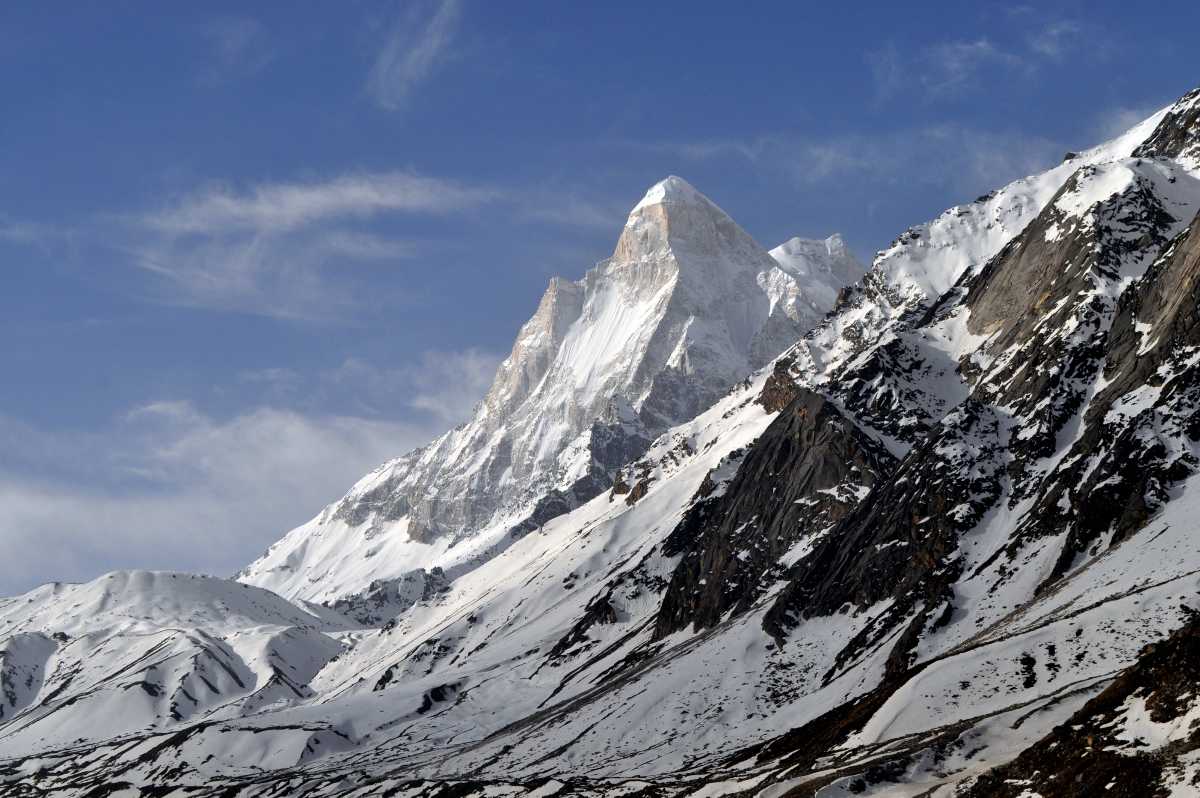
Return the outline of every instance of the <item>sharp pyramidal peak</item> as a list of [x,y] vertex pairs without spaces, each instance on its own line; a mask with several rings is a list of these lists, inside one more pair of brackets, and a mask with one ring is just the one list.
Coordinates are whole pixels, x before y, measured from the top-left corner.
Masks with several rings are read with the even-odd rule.
[[554,277],[532,317],[522,328],[473,419],[425,447],[382,466],[310,523],[294,530],[239,576],[245,581],[277,591],[286,597],[322,601],[372,621],[396,612],[432,585],[451,580],[490,560],[522,536],[610,489],[619,469],[642,456],[656,438],[717,402],[730,388],[767,363],[820,321],[848,280],[863,271],[843,247],[825,255],[790,255],[787,261],[776,260],[712,202],[679,177],[669,177],[651,187],[629,215],[611,256],[576,282]]

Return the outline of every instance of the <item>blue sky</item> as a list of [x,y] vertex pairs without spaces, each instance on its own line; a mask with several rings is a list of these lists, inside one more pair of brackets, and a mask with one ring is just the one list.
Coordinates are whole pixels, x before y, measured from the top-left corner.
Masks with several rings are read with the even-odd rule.
[[625,214],[649,185],[669,173],[681,174],[725,208],[764,245],[840,231],[864,259],[913,224],[1126,128],[1200,82],[1197,3],[1163,3],[1150,15],[1118,3],[980,4],[614,2],[610,3],[425,1],[302,4],[7,3],[0,10],[0,262],[0,542],[0,594],[52,579],[83,579],[116,567],[188,568],[228,574],[340,494],[364,472],[464,418],[553,273],[575,278],[610,252]]

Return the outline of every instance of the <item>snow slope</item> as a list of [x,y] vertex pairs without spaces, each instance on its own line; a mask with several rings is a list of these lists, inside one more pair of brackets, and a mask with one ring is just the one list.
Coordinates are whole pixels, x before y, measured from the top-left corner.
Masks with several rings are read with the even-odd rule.
[[343,647],[333,636],[347,627],[343,619],[324,609],[320,617],[295,606],[269,591],[227,580],[176,573],[139,571],[110,573],[86,584],[51,584],[0,602],[0,638],[4,653],[0,665],[3,682],[18,686],[14,700],[6,694],[6,724],[0,728],[0,750],[7,750],[13,739],[75,741],[142,733],[208,717],[227,715],[312,697],[306,685]]

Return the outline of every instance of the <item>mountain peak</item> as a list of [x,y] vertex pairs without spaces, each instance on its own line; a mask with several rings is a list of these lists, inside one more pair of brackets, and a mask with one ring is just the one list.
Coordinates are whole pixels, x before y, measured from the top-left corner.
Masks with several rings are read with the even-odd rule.
[[819,274],[835,275],[837,286],[858,280],[865,273],[865,269],[852,254],[840,234],[835,233],[824,239],[809,239],[793,237],[771,250],[770,254],[784,271],[794,276],[807,279]]
[[655,257],[667,250],[682,248],[710,256],[719,251],[743,251],[732,261],[741,264],[770,264],[765,252],[748,253],[761,248],[730,217],[724,210],[682,178],[671,175],[652,186],[630,212],[612,259],[621,262],[638,262],[649,257]]
[[1151,135],[1132,153],[1136,157],[1166,157],[1179,160],[1192,169],[1200,169],[1200,87],[1185,95],[1163,112],[1161,120]]
[[684,179],[674,175],[670,175],[649,188],[645,195],[633,209],[633,214],[643,208],[655,205],[706,205],[715,206],[715,204]]

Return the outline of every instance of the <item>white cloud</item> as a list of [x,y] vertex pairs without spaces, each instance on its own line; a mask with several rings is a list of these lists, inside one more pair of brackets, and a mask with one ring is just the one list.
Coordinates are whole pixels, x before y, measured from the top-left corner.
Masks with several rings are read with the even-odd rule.
[[140,407],[105,431],[84,434],[46,433],[0,419],[10,470],[0,469],[0,544],[7,555],[0,559],[0,594],[9,594],[51,579],[86,579],[116,568],[140,567],[197,570],[229,576],[289,529],[309,519],[377,464],[428,441],[438,428],[341,416],[308,416],[285,410],[264,407],[223,421],[211,418],[187,402],[159,402]]
[[68,240],[75,234],[68,228],[41,223],[19,218],[0,212],[0,242],[44,248],[50,245]]
[[1061,144],[1045,137],[1013,131],[984,132],[957,125],[943,125],[924,129],[912,143],[913,151],[940,179],[946,179],[959,190],[972,192],[991,190],[1014,180],[1049,168],[1059,160],[1065,149]]
[[[232,238],[172,239],[146,241],[126,250],[134,263],[159,279],[152,287],[151,299],[164,304],[240,312],[283,319],[327,321],[340,319],[356,305],[356,298],[351,281],[331,279],[327,273],[333,266],[345,261],[334,259],[318,237],[252,235]],[[351,259],[349,254],[343,253],[344,260]]]
[[[287,368],[271,368],[239,375],[247,387],[261,386],[266,402],[226,420],[214,418],[189,401],[161,400],[136,406],[101,430],[51,432],[0,415],[0,449],[6,453],[0,471],[0,547],[0,596],[53,579],[87,579],[111,569],[142,567],[200,571],[228,575],[243,566],[290,529],[311,518],[377,465],[423,444],[466,418],[489,386],[500,357],[478,350],[425,352],[411,364],[383,369],[361,359],[349,359],[336,368],[308,376]],[[350,394],[361,402],[354,415],[323,413],[305,401],[343,400]]]
[[42,232],[39,226],[0,215],[0,240],[16,243],[32,243],[39,240],[42,236]]
[[438,65],[446,60],[451,45],[457,32],[461,15],[461,4],[459,0],[424,0],[410,3],[391,28],[368,76],[367,91],[380,107],[393,111],[401,109],[418,86],[428,80]]
[[455,425],[468,419],[477,403],[490,386],[501,360],[499,356],[473,348],[460,352],[430,352],[423,354],[420,365],[408,371],[413,388],[410,402],[412,408],[424,411],[447,425]]
[[419,248],[411,242],[368,233],[344,230],[336,230],[322,235],[317,245],[330,256],[364,261],[379,260],[397,260],[414,257],[418,254]]
[[[885,135],[857,137],[827,145],[845,154],[840,160],[832,155],[825,155],[816,162],[816,173],[824,179],[832,179],[854,174],[886,182],[920,182],[945,185],[965,199],[1053,165],[1063,150],[1062,146],[1046,138],[1013,131],[1003,132],[984,131],[955,124],[942,124],[898,131]],[[793,169],[805,178],[810,179],[815,170],[802,160]]]
[[161,304],[259,315],[278,319],[345,322],[360,318],[359,312],[402,298],[382,296],[379,279],[370,285],[349,267],[365,264],[375,268],[415,261],[463,246],[458,237],[413,238],[412,224],[405,233],[390,232],[413,218],[452,217],[470,222],[469,212],[489,203],[515,223],[547,223],[576,228],[618,230],[625,211],[621,204],[589,201],[569,192],[550,192],[545,187],[507,189],[393,170],[349,173],[319,180],[263,182],[242,186],[214,183],[165,200],[145,211],[98,215],[72,228],[55,228],[0,213],[0,242],[59,249],[62,256],[78,256],[66,244],[86,244],[89,251],[110,251],[151,277],[133,290],[140,298]]

